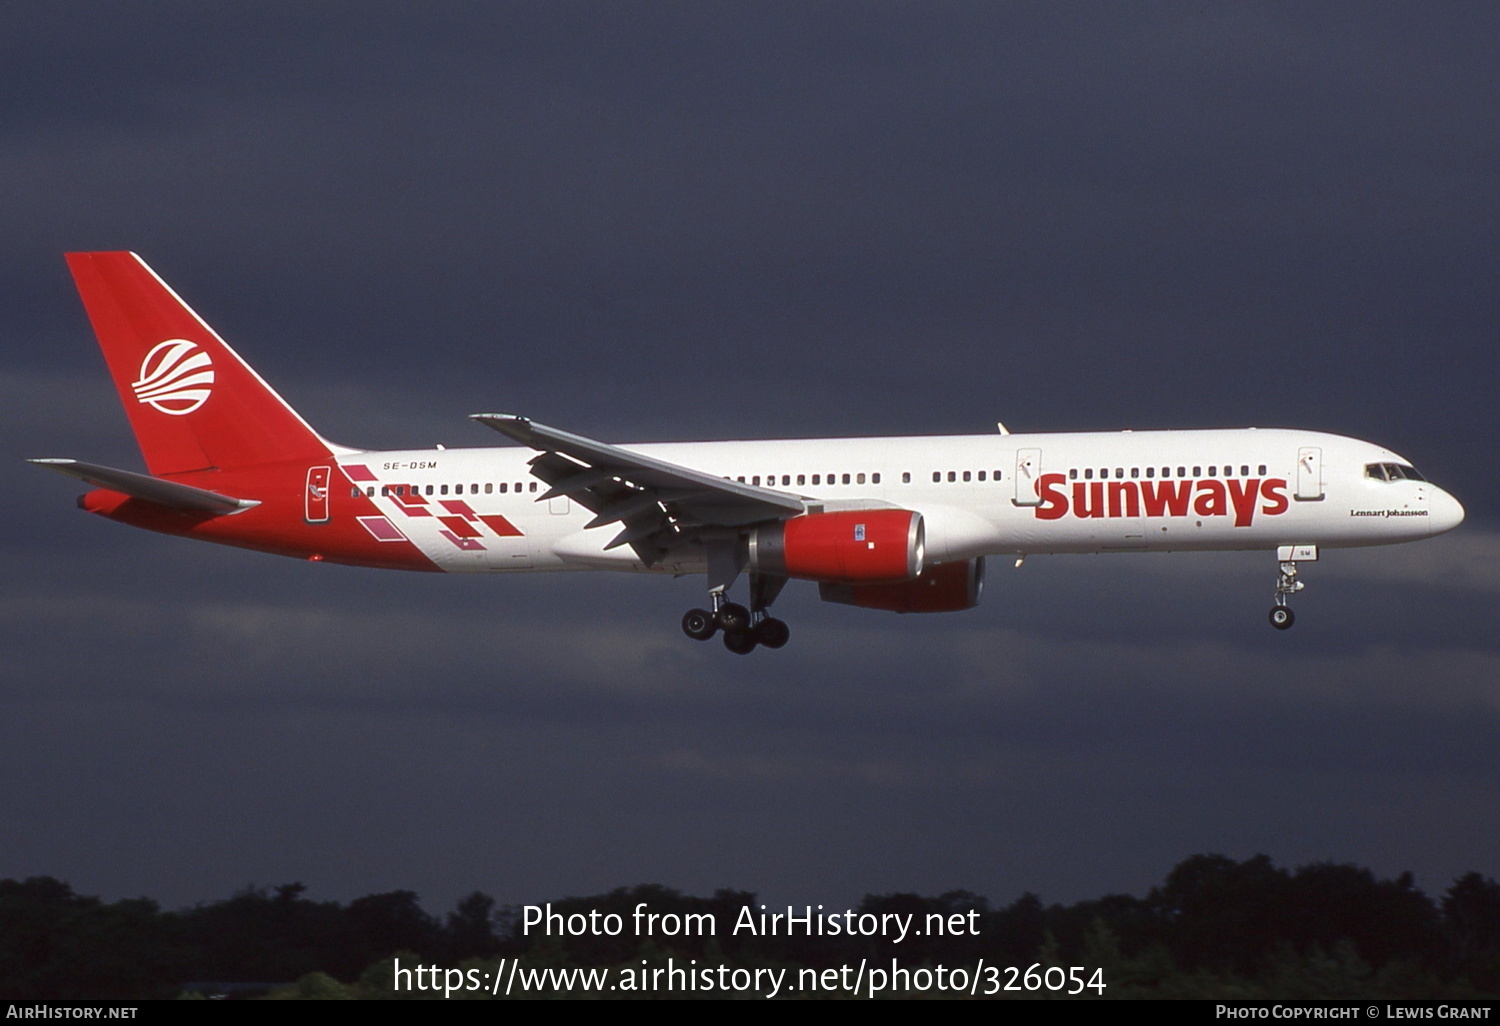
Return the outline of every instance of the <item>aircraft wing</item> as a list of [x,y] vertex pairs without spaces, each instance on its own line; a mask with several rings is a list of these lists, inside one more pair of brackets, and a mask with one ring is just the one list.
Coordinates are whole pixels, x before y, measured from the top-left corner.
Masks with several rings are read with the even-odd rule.
[[546,426],[522,417],[504,414],[474,414],[470,418],[542,453],[531,462],[534,474],[550,486],[540,499],[567,496],[596,514],[587,528],[618,522],[624,527],[605,548],[630,544],[648,566],[681,543],[714,527],[734,527],[799,515],[806,511],[806,503],[796,495],[734,481]]
[[67,459],[43,458],[26,461],[59,472],[87,483],[170,508],[217,514],[235,513],[260,504],[258,500],[245,500],[143,474]]

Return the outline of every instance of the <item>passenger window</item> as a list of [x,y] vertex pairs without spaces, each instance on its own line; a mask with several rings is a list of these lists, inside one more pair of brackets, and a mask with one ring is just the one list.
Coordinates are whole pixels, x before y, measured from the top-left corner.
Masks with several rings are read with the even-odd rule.
[[1233,477],[1233,467],[1227,465],[1223,467],[1223,477]]
[[1094,476],[1093,468],[1085,468],[1084,473],[1084,478],[1087,480],[1092,480]]
[[746,483],[746,480],[744,476],[739,476],[736,480],[740,483]]
[[533,493],[537,491],[537,483],[533,481],[529,483],[529,491]]
[[759,486],[761,482],[761,479],[759,475],[752,476],[751,485]]
[[506,494],[508,490],[508,483],[502,481],[499,486],[499,490],[501,494]]
[[850,476],[847,472],[842,475],[842,483],[846,485],[850,484]]
[[941,480],[941,472],[937,471],[934,471],[932,477],[933,483],[939,483]]
[[1125,475],[1123,468],[1115,468],[1115,479],[1123,479]]
[[449,486],[446,484],[442,484],[440,487],[440,495],[447,495],[449,491]]
[[951,471],[947,472],[947,481],[951,483],[956,481],[957,476],[955,471]]
[[1247,465],[1242,465],[1241,468],[1240,473],[1242,477],[1248,477],[1250,473],[1249,466]]
[[865,473],[858,473],[856,479],[856,483],[861,484],[865,483]]
[[790,475],[782,475],[782,485],[787,486],[791,484],[791,479]]
[[1207,468],[1208,476],[1211,477],[1216,477],[1217,466],[1211,465]]
[[1002,477],[1002,472],[998,469],[994,471],[992,476],[994,481],[1000,481]]
[[1139,477],[1139,467],[1132,467],[1130,471],[1130,475],[1133,479]]
[[806,482],[804,474],[798,474],[796,480],[798,485],[801,486],[805,485]]
[[1198,477],[1202,475],[1201,466],[1195,466],[1192,468],[1194,477]]
[[984,482],[986,479],[986,471],[982,470],[978,472],[977,477],[980,482]]
[[374,486],[369,486],[366,493],[367,497],[373,497],[375,493],[375,489]]
[[878,472],[873,472],[871,480],[873,484],[881,484],[881,474]]
[[1146,467],[1146,478],[1153,478],[1155,475],[1155,467]]
[[962,473],[962,478],[964,482],[971,482],[971,472],[967,470]]
[[911,480],[911,472],[903,472],[902,477],[902,483],[909,484]]
[[1068,475],[1069,479],[1076,480],[1078,477],[1078,470],[1075,468],[1073,468],[1068,471]]
[[812,484],[816,486],[820,484],[821,475],[815,473],[812,477]]
[[1267,473],[1267,465],[1259,465],[1258,470],[1258,474],[1261,476],[1265,476]]
[[[1185,467],[1178,466],[1176,476],[1180,478],[1187,476]],[[1196,467],[1195,469],[1195,477],[1196,475]]]

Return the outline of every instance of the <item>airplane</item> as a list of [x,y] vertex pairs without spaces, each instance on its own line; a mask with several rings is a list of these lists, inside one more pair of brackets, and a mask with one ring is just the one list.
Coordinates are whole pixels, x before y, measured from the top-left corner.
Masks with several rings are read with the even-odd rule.
[[[1269,622],[1283,631],[1295,622],[1288,599],[1304,587],[1297,570],[1327,548],[1381,545],[1432,537],[1457,527],[1465,517],[1462,505],[1392,451],[1366,441],[1320,432],[1259,428],[1068,433],[978,435],[610,444],[503,413],[476,413],[470,418],[520,444],[506,447],[371,451],[336,445],[317,433],[137,255],[127,252],[68,253],[67,261],[141,450],[147,474],[55,457],[29,461],[96,486],[77,500],[81,509],[138,528],[320,562],[449,573],[596,570],[705,575],[710,607],[688,610],[680,625],[687,637],[704,642],[718,635],[732,653],[785,646],[791,629],[767,611],[790,579],[816,582],[822,600],[900,613],[961,611],[979,605],[987,556],[1023,561],[1029,554],[1257,550],[1275,553],[1278,570]],[[742,574],[748,578],[748,606],[729,600],[730,589]]]

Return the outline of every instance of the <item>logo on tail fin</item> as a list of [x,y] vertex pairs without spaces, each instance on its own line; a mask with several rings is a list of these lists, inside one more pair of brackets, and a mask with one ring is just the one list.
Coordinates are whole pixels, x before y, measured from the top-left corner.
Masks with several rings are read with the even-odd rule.
[[197,343],[183,339],[169,339],[153,347],[143,360],[140,370],[140,379],[131,384],[138,401],[166,414],[177,416],[189,414],[201,407],[210,397],[215,378],[211,358]]

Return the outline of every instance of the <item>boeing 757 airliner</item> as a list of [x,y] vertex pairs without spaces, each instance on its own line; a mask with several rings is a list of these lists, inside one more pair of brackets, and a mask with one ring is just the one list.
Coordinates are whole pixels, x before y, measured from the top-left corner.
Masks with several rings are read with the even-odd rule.
[[[82,509],[133,526],[304,559],[392,569],[458,572],[605,570],[705,575],[710,608],[687,611],[681,628],[697,641],[717,635],[736,654],[785,645],[790,629],[767,611],[789,579],[815,581],[824,600],[895,612],[944,612],[973,608],[980,600],[986,558],[1051,553],[1260,550],[1275,554],[1278,570],[1270,621],[1279,630],[1293,625],[1289,597],[1303,588],[1297,569],[1325,548],[1379,545],[1432,537],[1462,523],[1462,505],[1398,455],[1376,444],[1331,434],[1279,429],[1032,434],[816,439],[616,445],[597,441],[511,414],[477,413],[471,418],[520,444],[493,448],[366,451],[323,439],[134,253],[71,253],[67,259],[145,460],[146,474],[65,459],[32,460],[97,487],[77,500]],[[739,576],[748,576],[748,606],[728,600]]]

